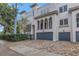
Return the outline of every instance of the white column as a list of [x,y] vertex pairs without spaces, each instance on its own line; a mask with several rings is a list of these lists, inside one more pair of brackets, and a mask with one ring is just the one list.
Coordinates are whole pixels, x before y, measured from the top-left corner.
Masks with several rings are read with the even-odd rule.
[[72,12],[71,17],[71,42],[76,42],[76,16],[74,12]]
[[54,16],[53,23],[53,41],[57,41],[58,39],[58,21],[56,13]]
[[47,26],[49,30],[49,16],[47,19]]
[[35,24],[35,40],[37,40],[37,22],[36,20],[34,26]]
[[43,31],[44,33],[45,27],[44,28],[45,23],[44,25],[45,22],[45,19],[43,19]]

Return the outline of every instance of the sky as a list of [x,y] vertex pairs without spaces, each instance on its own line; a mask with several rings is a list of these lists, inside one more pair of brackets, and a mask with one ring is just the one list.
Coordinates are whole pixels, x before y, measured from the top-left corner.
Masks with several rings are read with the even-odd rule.
[[[34,4],[32,3],[20,3],[22,4],[18,4],[18,12],[19,12],[26,10],[24,11],[29,12],[31,10],[30,5]],[[47,3],[38,3],[38,5],[42,7],[43,6]],[[4,27],[0,25],[0,32],[3,31],[4,28],[2,28]],[[20,16],[21,15],[18,15],[18,19]]]
[[[23,11],[23,10],[27,11],[27,12],[31,10],[30,5],[34,4],[32,3],[24,3],[21,5],[19,5],[18,9],[19,7],[19,11]],[[46,4],[44,3],[38,3],[38,5],[42,6]]]
[[4,27],[0,25],[0,32],[2,32],[4,28]]
[[[22,3],[24,4],[19,4],[18,8],[18,12],[24,11],[29,12],[31,10],[30,5],[34,4],[32,3]],[[38,3],[38,5],[42,7],[43,6],[47,3]],[[20,15],[18,15],[18,18],[20,18]]]

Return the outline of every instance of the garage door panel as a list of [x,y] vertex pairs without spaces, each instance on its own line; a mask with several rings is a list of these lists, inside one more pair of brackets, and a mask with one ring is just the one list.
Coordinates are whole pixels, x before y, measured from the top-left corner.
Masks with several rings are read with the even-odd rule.
[[77,31],[76,34],[76,41],[78,41],[79,43],[79,31]]
[[59,40],[62,41],[70,41],[70,32],[59,32]]
[[53,33],[51,32],[40,32],[42,33],[37,33],[37,39],[44,40],[52,40],[53,38]]

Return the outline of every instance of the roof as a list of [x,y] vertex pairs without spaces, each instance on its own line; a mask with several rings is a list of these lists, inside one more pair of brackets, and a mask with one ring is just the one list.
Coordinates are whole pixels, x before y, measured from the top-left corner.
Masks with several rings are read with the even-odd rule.
[[75,6],[77,7],[73,7],[69,9],[69,12],[71,12],[79,9],[79,6]]
[[30,7],[32,8],[38,5],[36,4],[38,3],[33,3]]
[[26,11],[22,11],[22,12],[19,13],[21,14],[26,13]]

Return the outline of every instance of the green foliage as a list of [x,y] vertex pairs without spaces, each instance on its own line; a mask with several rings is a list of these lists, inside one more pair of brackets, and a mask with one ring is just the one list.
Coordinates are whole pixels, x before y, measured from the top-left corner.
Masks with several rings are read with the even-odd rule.
[[13,32],[14,24],[14,20],[16,16],[16,12],[14,11],[17,10],[13,7],[12,7],[6,3],[0,3],[0,14],[1,16],[0,21],[4,26],[4,33],[8,32],[11,33]]
[[26,40],[30,40],[31,39],[31,35],[21,34],[10,34],[8,35],[0,35],[0,39],[6,40],[9,41],[19,41]]
[[17,34],[21,33],[20,32],[20,26],[17,22]]

